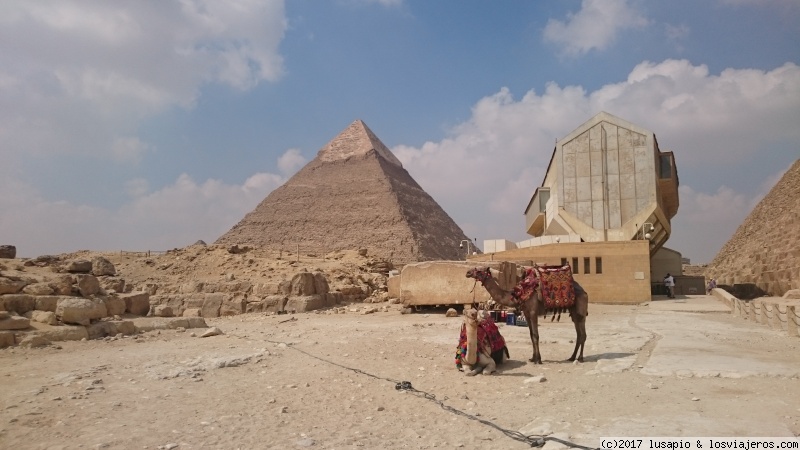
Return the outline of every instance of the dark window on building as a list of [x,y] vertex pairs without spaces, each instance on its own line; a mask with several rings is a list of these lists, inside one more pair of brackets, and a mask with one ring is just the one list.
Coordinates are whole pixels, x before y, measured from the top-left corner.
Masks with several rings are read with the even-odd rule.
[[595,273],[598,274],[602,274],[602,258],[600,257],[596,257],[595,260]]
[[579,271],[578,262],[578,258],[574,257],[572,259],[572,268],[573,274],[577,274]]
[[584,274],[589,274],[590,272],[590,258],[586,257],[584,259]]
[[561,258],[561,266],[567,265],[567,258]]
[[669,155],[660,155],[660,178],[664,179],[665,178],[672,178],[672,170],[671,159]]

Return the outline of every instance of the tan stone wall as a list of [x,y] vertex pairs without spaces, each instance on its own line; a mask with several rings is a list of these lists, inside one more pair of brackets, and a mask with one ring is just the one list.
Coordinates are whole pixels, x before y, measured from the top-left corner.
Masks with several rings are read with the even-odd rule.
[[[491,298],[486,290],[473,279],[466,277],[466,272],[477,265],[473,262],[453,261],[437,261],[435,262],[425,262],[405,265],[402,270],[400,278],[400,298],[402,303],[406,305],[433,305],[466,304],[486,302]],[[501,263],[482,263],[498,270]],[[500,282],[502,288],[510,288],[507,283]]]
[[[588,292],[590,303],[613,303],[624,304],[645,302],[651,300],[650,287],[650,261],[647,241],[622,242],[562,243],[512,250],[504,252],[471,257],[468,262],[487,261],[510,261],[529,266],[534,263],[553,265],[561,264],[564,258],[571,266],[577,260],[577,273],[573,277]],[[601,259],[602,273],[597,274],[597,258]],[[586,274],[585,258],[588,258],[589,268]]]

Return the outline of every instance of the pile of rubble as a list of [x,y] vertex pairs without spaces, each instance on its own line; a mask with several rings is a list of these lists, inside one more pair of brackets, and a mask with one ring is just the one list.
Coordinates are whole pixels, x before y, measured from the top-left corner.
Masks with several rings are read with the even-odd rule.
[[[110,336],[135,334],[136,329],[131,317],[147,315],[150,311],[149,296],[145,292],[125,293],[125,280],[117,276],[114,265],[104,257],[96,257],[91,260],[78,259],[65,262],[54,256],[43,256],[38,258],[21,261],[4,259],[0,266],[0,347],[22,344],[41,345],[50,341],[89,339]],[[50,271],[33,271],[27,269],[49,267]]]
[[[0,347],[29,343],[37,335],[36,342],[87,339],[136,334],[136,317],[181,318],[167,326],[189,328],[204,327],[206,318],[252,313],[276,314],[315,311],[323,311],[339,314],[352,310],[346,306],[353,303],[390,303],[387,285],[388,273],[394,266],[383,260],[367,258],[365,251],[338,252],[313,259],[304,256],[302,263],[297,255],[274,258],[247,247],[235,246],[225,247],[197,244],[156,254],[116,254],[84,252],[54,256],[46,255],[31,259],[0,259]],[[141,329],[154,327],[150,322]]]

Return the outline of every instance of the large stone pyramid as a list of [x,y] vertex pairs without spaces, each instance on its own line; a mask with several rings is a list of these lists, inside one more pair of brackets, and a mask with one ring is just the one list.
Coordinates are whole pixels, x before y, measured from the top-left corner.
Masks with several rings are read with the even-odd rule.
[[800,160],[797,160],[739,227],[730,240],[726,243],[706,270],[706,277],[718,279],[718,284],[729,285],[754,285],[767,295],[782,296],[787,290],[800,289]]
[[302,252],[317,252],[326,253],[337,250],[367,248],[369,255],[387,259],[398,265],[416,261],[464,259],[465,251],[458,248],[461,240],[468,239],[460,228],[444,211],[414,180],[391,152],[361,120],[356,120],[318,152],[317,156],[283,185],[271,192],[258,206],[218,240],[217,244],[240,244],[273,249],[295,250],[298,243]]

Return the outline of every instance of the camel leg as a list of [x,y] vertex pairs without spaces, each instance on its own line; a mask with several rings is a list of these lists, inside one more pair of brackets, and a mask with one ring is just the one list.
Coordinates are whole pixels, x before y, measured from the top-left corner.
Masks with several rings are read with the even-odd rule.
[[526,309],[524,312],[528,323],[529,332],[531,339],[533,350],[532,357],[528,360],[536,364],[542,364],[542,362],[539,347],[538,320],[538,317],[534,311],[533,314],[530,310]]
[[496,371],[496,364],[492,357],[488,355],[488,360],[486,365],[482,373],[484,375],[491,375],[492,373]]
[[484,367],[477,364],[473,366],[472,365],[472,370],[469,371],[464,375],[469,376],[474,376],[480,373],[484,370]]
[[575,347],[571,357],[567,360],[574,361],[577,355],[578,362],[583,362],[583,354],[584,344],[587,336],[585,328],[585,317],[579,316],[576,312],[571,314],[575,326],[576,332],[576,336]]

